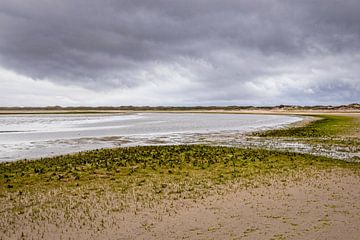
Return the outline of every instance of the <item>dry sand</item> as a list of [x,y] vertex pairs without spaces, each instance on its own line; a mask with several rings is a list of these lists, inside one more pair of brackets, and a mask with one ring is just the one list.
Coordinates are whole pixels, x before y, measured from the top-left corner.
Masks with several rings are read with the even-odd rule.
[[[95,217],[93,222],[66,225],[62,222],[60,227],[52,223],[60,220],[46,217],[42,220],[40,218],[32,222],[19,216],[17,223],[6,235],[0,236],[0,239],[21,239],[22,234],[24,239],[348,239],[360,239],[360,173],[345,169],[333,169],[331,170],[309,170],[309,172],[296,172],[292,176],[268,178],[261,183],[245,187],[243,183],[236,183],[231,185],[231,189],[197,200],[177,200],[173,202],[167,202],[154,208],[145,208],[136,211],[132,209],[126,212],[112,212],[105,214],[96,210],[96,202],[92,210]],[[106,221],[100,220],[106,217]]]

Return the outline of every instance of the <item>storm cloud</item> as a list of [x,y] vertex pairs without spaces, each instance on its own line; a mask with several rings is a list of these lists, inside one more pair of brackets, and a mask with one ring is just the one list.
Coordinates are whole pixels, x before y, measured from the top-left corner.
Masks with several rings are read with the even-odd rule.
[[[257,105],[272,104],[332,104],[356,102],[360,100],[360,2],[356,0],[339,1],[335,0],[301,1],[269,0],[187,0],[125,1],[66,0],[58,1],[36,0],[1,0],[0,5],[0,65],[3,70],[0,74],[0,82],[7,90],[1,90],[8,99],[0,101],[4,105],[24,104],[15,97],[17,87],[11,85],[7,72],[11,72],[12,82],[27,79],[36,88],[37,84],[53,84],[52,91],[57,92],[56,87],[72,89],[72,95],[78,92],[83,96],[72,97],[62,90],[60,95],[67,99],[58,103],[68,105],[120,105],[129,104],[152,105],[218,105],[251,104]],[[35,105],[57,104],[40,98],[30,104]],[[92,97],[100,98],[99,93],[109,99],[104,102],[88,102]]]

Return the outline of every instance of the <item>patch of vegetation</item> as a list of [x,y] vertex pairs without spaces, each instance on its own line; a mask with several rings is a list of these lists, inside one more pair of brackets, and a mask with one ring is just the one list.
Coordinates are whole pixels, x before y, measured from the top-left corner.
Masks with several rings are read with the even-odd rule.
[[201,180],[210,180],[215,183],[222,183],[228,179],[252,177],[265,173],[282,173],[294,169],[299,169],[311,166],[348,166],[352,164],[323,157],[319,157],[288,152],[280,152],[257,149],[243,149],[224,147],[200,146],[187,146],[150,146],[96,150],[74,154],[36,160],[25,160],[0,164],[0,178],[1,186],[0,193],[25,189],[35,189],[64,185],[98,181],[105,183],[109,181],[115,184],[121,182],[122,187],[126,188],[135,182],[139,185],[147,181],[177,181],[184,178],[189,182],[197,182]]
[[[264,137],[279,137],[302,138],[314,138],[335,137],[341,135],[345,135],[352,131],[358,124],[355,118],[349,116],[327,115],[320,115],[321,119],[312,122],[304,126],[298,127],[292,127],[288,128],[271,130],[263,132],[259,132],[255,133],[255,136]],[[319,117],[318,115],[313,117]]]

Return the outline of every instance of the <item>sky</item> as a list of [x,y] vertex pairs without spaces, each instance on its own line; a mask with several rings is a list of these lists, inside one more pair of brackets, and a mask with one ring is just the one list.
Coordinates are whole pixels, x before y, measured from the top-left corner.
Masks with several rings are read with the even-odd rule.
[[360,102],[360,1],[355,0],[191,0],[27,0],[0,0],[0,106],[107,106],[142,105],[154,106],[235,105],[277,105],[281,104],[304,105],[334,105]]

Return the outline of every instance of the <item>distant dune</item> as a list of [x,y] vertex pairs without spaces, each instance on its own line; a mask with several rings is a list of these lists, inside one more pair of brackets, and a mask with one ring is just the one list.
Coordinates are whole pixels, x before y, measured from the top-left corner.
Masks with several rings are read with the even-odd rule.
[[88,113],[95,112],[105,112],[132,111],[277,111],[275,112],[282,111],[332,111],[349,112],[353,111],[356,112],[360,111],[360,103],[352,103],[354,104],[342,105],[323,105],[307,106],[289,105],[267,106],[109,106],[89,107],[85,106],[71,107],[54,106],[42,107],[0,107],[0,112],[26,112],[30,111],[41,112],[47,111],[56,112],[84,112]]

